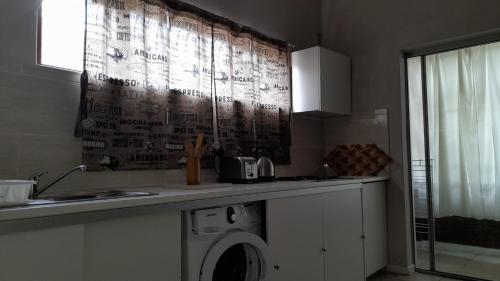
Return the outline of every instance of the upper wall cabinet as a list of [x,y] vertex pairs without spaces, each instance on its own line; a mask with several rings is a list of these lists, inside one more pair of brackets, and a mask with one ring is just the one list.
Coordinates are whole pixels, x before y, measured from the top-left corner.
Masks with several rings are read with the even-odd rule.
[[308,112],[319,115],[342,114],[351,114],[351,65],[350,58],[319,46],[314,47],[292,53],[292,81],[293,113],[301,113]]

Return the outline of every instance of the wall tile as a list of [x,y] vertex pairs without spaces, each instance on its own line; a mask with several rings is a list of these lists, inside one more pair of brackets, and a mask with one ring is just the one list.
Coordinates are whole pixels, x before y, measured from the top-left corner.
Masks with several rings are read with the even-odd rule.
[[[81,140],[73,137],[73,132],[79,100],[79,84],[74,82],[57,80],[5,71],[5,66],[0,73],[0,178],[26,178],[37,171],[47,170],[51,173],[43,177],[41,183],[45,183],[59,174],[74,166],[81,164]],[[313,175],[322,174],[321,165],[324,157],[336,144],[373,143],[388,152],[387,110],[378,110],[372,112],[368,112],[326,119],[316,117],[297,115],[292,116],[292,137],[291,156],[292,164],[276,166],[276,176]],[[113,188],[167,184],[185,184],[185,173],[183,169],[171,170],[121,171],[76,173],[57,184],[50,192],[100,188]],[[213,169],[202,170],[202,182],[209,183],[217,182],[217,175]]]
[[[368,112],[354,113],[348,116],[343,116],[326,119],[324,123],[324,148],[325,154],[330,153],[337,145],[350,144],[374,144],[388,154],[389,154],[389,140],[388,117],[388,113],[387,109],[380,109]],[[389,165],[380,173],[389,174]]]
[[276,166],[276,172],[277,176],[313,175],[317,174],[317,167],[321,166],[324,155],[324,149],[323,120],[319,118],[299,115],[292,115],[292,135],[291,158],[291,165]]
[[18,164],[17,145],[14,141],[5,138],[0,135],[0,179],[16,178],[18,173]]

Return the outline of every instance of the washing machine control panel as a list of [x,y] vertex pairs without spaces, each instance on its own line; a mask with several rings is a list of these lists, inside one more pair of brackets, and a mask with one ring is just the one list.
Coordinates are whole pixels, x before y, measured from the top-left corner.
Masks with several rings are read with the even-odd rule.
[[260,213],[260,205],[256,203],[257,204],[234,205],[208,209],[197,210],[191,211],[191,226],[194,233],[198,235],[206,235],[222,233],[230,229],[240,228],[262,223],[261,222]]

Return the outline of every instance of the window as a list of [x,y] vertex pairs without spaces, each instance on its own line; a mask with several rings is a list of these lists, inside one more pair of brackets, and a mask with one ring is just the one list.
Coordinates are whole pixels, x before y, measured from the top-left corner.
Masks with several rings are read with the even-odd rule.
[[84,37],[85,15],[85,0],[43,0],[39,14],[38,41],[38,64],[76,71],[82,71],[83,67]]

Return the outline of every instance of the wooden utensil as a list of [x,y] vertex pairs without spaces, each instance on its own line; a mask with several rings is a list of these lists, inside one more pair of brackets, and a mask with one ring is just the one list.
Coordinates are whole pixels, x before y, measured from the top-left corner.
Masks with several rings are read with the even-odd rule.
[[200,158],[201,158],[201,157],[206,150],[207,146],[207,145],[205,142],[200,148],[198,152],[198,153],[197,157]]
[[196,143],[193,156],[198,158],[201,154],[199,153],[200,151],[200,149],[203,143],[203,133],[202,133],[197,136]]
[[203,134],[199,134],[197,137],[195,146],[193,149],[193,145],[190,140],[186,140],[186,150],[187,156],[186,175],[187,185],[200,185],[200,159],[201,155],[206,151],[207,143],[203,139]]
[[199,185],[200,183],[200,159],[196,157],[191,156],[187,158],[186,173],[186,180],[188,185]]
[[185,150],[187,154],[187,157],[193,157],[194,153],[193,143],[188,139],[185,142]]

